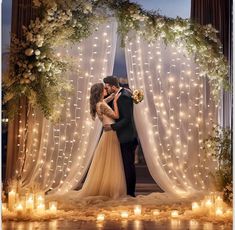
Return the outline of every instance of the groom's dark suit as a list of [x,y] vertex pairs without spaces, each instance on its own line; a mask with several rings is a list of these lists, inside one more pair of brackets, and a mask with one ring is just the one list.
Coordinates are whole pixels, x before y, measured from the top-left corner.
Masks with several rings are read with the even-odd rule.
[[131,96],[131,92],[126,89],[122,88],[120,92],[121,94],[117,101],[117,103],[119,111],[119,119],[117,119],[115,123],[111,125],[112,129],[116,131],[118,138],[120,142],[121,150],[122,155],[127,187],[127,194],[133,196],[135,196],[135,191],[136,177],[134,161],[135,157],[136,139],[136,132],[134,123],[133,112],[133,101]]

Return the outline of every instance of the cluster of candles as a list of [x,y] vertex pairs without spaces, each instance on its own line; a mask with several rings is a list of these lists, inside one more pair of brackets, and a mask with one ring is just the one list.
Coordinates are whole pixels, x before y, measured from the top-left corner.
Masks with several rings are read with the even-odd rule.
[[[133,212],[136,217],[141,216],[142,214],[142,206],[140,205],[136,205],[134,208]],[[122,219],[126,219],[128,218],[130,213],[127,211],[122,211],[121,210],[120,215]],[[97,221],[104,221],[105,219],[105,214],[101,213],[97,215]],[[174,218],[179,216],[179,211],[177,210],[172,210],[171,213],[171,217]],[[155,209],[151,211],[153,216],[157,216],[160,215],[161,211],[159,209]]]
[[222,197],[217,193],[212,193],[209,195],[205,196],[205,197],[200,203],[196,202],[193,202],[192,205],[192,211],[195,213],[200,213],[204,211],[205,211],[211,216],[221,216],[221,217],[225,215],[232,215],[232,210],[227,208],[227,206],[223,201]]
[[43,192],[33,193],[28,193],[24,196],[19,196],[19,195],[15,190],[11,190],[8,194],[8,203],[2,203],[2,209],[3,213],[10,212],[16,213],[17,215],[21,215],[26,213],[30,213],[43,214],[47,211],[48,211],[52,214],[56,214],[57,212],[57,202],[53,201],[49,203],[49,210],[46,210],[45,199],[45,195]]
[[[192,211],[195,213],[203,213],[206,211],[208,215],[212,215],[220,217],[227,216],[232,216],[232,210],[227,208],[226,204],[224,203],[222,197],[215,193],[211,193],[213,194],[207,196],[202,200],[200,205],[198,202],[193,202],[192,205]],[[142,212],[142,206],[137,204],[134,208],[133,212],[135,217],[141,216]],[[170,211],[170,215],[173,219],[174,218],[180,217],[180,211],[178,210],[172,210]],[[127,211],[121,211],[119,216],[123,219],[127,219],[129,217],[130,213]],[[105,219],[105,214],[101,213],[97,215],[97,221],[104,221]],[[160,215],[161,211],[159,209],[155,209],[153,210],[152,211],[152,216],[156,216]]]

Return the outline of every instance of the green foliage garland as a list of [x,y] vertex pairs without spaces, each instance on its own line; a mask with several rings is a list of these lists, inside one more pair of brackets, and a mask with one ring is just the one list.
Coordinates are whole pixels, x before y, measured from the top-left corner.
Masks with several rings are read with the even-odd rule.
[[218,163],[218,167],[217,169],[213,174],[214,179],[217,190],[223,192],[223,197],[226,202],[231,204],[232,203],[233,195],[232,186],[233,188],[232,181],[232,166],[233,164],[231,146],[232,148],[231,130],[227,128],[223,128],[219,125],[215,125],[213,128],[213,133],[205,140],[204,145],[204,149],[208,156],[215,158]]
[[35,6],[39,8],[40,17],[30,23],[28,27],[23,27],[24,35],[22,41],[12,35],[12,40],[10,52],[10,68],[9,75],[4,78],[3,88],[4,90],[4,97],[3,102],[16,107],[8,106],[9,113],[14,112],[20,98],[26,97],[30,105],[39,107],[43,113],[45,117],[51,119],[55,118],[55,107],[62,103],[64,92],[71,90],[71,86],[64,77],[64,73],[68,70],[69,61],[56,55],[56,47],[63,44],[67,41],[79,42],[91,34],[94,29],[94,25],[101,23],[107,18],[111,16],[116,16],[118,23],[118,31],[122,37],[123,44],[125,43],[127,36],[130,31],[136,31],[137,34],[143,37],[150,42],[154,42],[157,38],[161,37],[166,44],[171,43],[184,44],[189,54],[194,55],[200,71],[200,76],[207,76],[209,80],[214,97],[218,99],[218,95],[222,88],[229,89],[228,76],[228,62],[222,54],[222,47],[220,42],[217,37],[217,31],[210,25],[202,26],[187,19],[183,19],[179,18],[173,19],[161,16],[156,12],[151,12],[143,10],[139,4],[131,3],[127,0],[95,0],[91,1],[73,0],[64,1],[60,0],[48,1],[50,0],[34,0]]

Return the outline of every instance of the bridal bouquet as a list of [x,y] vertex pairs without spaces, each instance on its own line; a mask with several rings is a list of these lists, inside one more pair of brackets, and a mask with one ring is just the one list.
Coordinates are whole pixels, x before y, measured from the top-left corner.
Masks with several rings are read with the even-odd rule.
[[142,90],[139,90],[137,89],[133,91],[132,97],[135,104],[136,104],[140,103],[143,99],[144,98],[144,94]]

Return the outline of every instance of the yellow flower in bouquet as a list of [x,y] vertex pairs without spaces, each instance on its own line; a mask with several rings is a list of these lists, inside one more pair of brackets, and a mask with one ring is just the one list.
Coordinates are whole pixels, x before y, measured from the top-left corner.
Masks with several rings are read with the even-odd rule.
[[140,103],[143,99],[144,98],[144,94],[142,90],[139,90],[137,89],[133,91],[132,97],[135,104],[136,104]]

